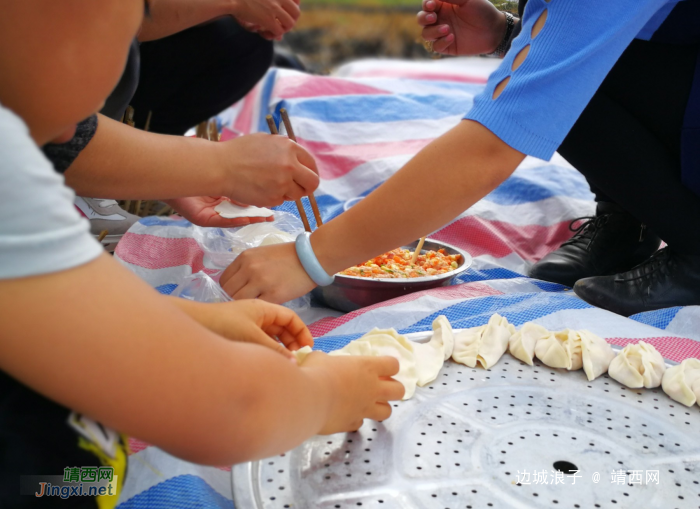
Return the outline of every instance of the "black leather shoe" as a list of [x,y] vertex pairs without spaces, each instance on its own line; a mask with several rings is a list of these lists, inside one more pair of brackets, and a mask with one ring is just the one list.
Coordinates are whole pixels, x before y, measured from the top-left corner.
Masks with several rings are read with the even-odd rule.
[[[570,287],[580,279],[593,276],[613,275],[629,270],[650,257],[659,247],[662,239],[647,230],[645,226],[616,204],[604,202],[598,202],[596,216],[579,218],[572,221],[569,228],[576,233],[558,249],[550,253],[530,268],[529,276],[533,278],[558,283]],[[587,220],[574,229],[573,225],[579,220]]]
[[627,272],[611,276],[585,278],[574,284],[574,292],[588,303],[624,316],[629,316],[641,312],[676,306],[700,305],[700,255],[687,255],[675,253],[667,247],[658,251],[648,260]]

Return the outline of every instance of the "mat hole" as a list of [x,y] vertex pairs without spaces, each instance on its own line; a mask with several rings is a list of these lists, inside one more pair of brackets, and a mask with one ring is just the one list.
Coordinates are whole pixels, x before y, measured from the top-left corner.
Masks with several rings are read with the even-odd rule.
[[557,461],[553,463],[553,467],[558,471],[562,472],[568,475],[574,474],[579,470],[577,466],[569,461],[561,460],[562,461]]

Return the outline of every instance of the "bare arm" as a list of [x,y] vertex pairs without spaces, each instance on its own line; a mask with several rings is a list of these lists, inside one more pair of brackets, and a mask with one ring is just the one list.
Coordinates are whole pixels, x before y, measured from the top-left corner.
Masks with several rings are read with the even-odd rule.
[[145,18],[138,39],[142,42],[159,39],[223,16],[232,16],[248,29],[253,28],[266,38],[280,39],[282,35],[292,29],[300,15],[300,9],[296,0],[148,0],[150,15]]
[[[311,235],[311,242],[317,258],[327,273],[331,274],[415,240],[443,226],[490,192],[512,173],[525,156],[507,145],[482,125],[472,121],[465,120],[422,150],[397,173],[357,205],[321,227]],[[226,269],[220,281],[224,289],[235,298],[262,298],[271,302],[285,302],[308,292],[315,286],[301,266],[295,252],[292,243],[246,250]]]
[[159,39],[179,32],[186,29],[222,16],[233,14],[239,2],[235,0],[148,0],[150,15],[145,18],[138,37],[141,42]]
[[[512,173],[525,156],[507,145],[479,123],[465,120],[446,134],[437,139],[420,152],[396,174],[364,200],[317,231],[311,237],[314,250],[327,272],[331,274],[428,234],[446,224],[493,190]],[[395,220],[378,222],[377,218],[397,218]]]
[[[400,398],[394,383],[379,379],[398,372],[398,362],[384,358],[381,365],[358,362],[337,366],[335,358],[322,355],[308,366],[300,368],[282,356],[264,347],[225,340],[199,325],[109,257],[105,255],[79,268],[44,276],[0,281],[0,369],[48,397],[122,432],[141,438],[185,459],[208,464],[229,464],[272,455],[287,450],[318,431],[336,432],[362,416],[383,419],[390,413],[385,397]],[[97,287],[110,289],[97,294],[87,290]],[[359,387],[355,395],[349,392],[352,385]]]
[[120,199],[168,199],[192,196],[225,196],[244,203],[260,206],[278,205],[286,199],[294,199],[314,191],[319,183],[314,160],[301,146],[281,136],[255,134],[220,143],[216,143],[200,139],[150,133],[135,129],[100,115],[96,134],[65,174],[66,182],[78,195]]

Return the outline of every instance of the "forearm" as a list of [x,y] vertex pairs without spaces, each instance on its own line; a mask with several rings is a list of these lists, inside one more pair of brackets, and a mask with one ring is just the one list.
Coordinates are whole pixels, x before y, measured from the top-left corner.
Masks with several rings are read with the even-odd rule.
[[163,135],[145,132],[100,115],[96,133],[91,141],[65,173],[66,183],[75,190],[78,195],[120,199],[164,199],[193,196],[224,195],[225,178],[221,161],[221,146],[202,139]]
[[[276,454],[293,447],[323,428],[332,400],[327,383],[312,370],[297,367],[282,356],[263,347],[227,341],[200,326],[106,255],[95,261],[75,269],[46,276],[0,281],[0,369],[51,399],[122,432],[141,438],[185,459],[208,464],[229,464]],[[97,284],[111,289],[96,296],[85,289]]]
[[331,274],[417,239],[443,226],[490,192],[512,173],[525,156],[511,148],[480,124],[470,121],[462,121],[458,126],[434,141],[419,153],[391,178],[353,208],[318,229],[311,237],[312,246],[323,268]]
[[234,14],[237,3],[237,0],[148,0],[150,16],[145,18],[138,39],[142,42],[159,39],[222,16]]

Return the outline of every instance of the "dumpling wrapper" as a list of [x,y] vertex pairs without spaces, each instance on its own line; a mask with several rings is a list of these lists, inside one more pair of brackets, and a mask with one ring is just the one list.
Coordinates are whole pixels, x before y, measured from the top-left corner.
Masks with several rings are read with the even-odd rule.
[[242,207],[234,204],[228,201],[224,201],[219,204],[214,209],[220,216],[228,219],[232,219],[246,217],[270,217],[274,215],[273,211],[269,209],[252,206]]
[[583,366],[582,357],[581,340],[578,332],[566,329],[562,331],[552,332],[547,338],[539,340],[535,348],[535,355],[546,365],[553,368],[561,368],[569,370],[578,370]]
[[297,362],[297,364],[301,365],[304,361],[308,355],[312,353],[312,349],[310,346],[306,346],[294,351],[292,351],[292,353],[295,357]]
[[608,371],[611,362],[615,357],[615,353],[610,345],[603,339],[589,331],[585,330],[578,331],[581,344],[583,369],[589,381],[593,380],[604,373]]
[[508,348],[510,337],[516,332],[514,326],[507,321],[507,319],[498,314],[493,314],[487,325],[465,330],[455,336],[455,344],[452,359],[473,368],[479,363],[484,369],[489,369],[497,363]]
[[651,345],[640,340],[637,344],[629,344],[623,348],[611,362],[608,371],[610,377],[629,388],[655,388],[660,386],[666,370],[665,362],[661,354]]
[[[441,315],[436,318],[432,325],[434,333],[431,339],[428,343],[413,343],[417,372],[417,385],[423,387],[436,379],[446,360],[451,355],[454,344],[454,338],[451,326],[449,322],[445,316]],[[449,355],[446,354],[449,348]]]
[[399,360],[399,373],[392,377],[401,383],[405,389],[403,400],[409,399],[414,395],[418,377],[413,343],[412,343],[392,329],[386,330],[374,329],[364,336],[353,341],[341,349],[332,352],[328,355],[340,356],[346,355],[383,356],[391,356]]
[[529,322],[523,325],[521,329],[511,336],[509,343],[509,350],[512,356],[531,366],[532,366],[535,353],[535,348],[538,341],[548,338],[551,333],[545,327]]
[[664,374],[662,380],[662,389],[667,395],[676,401],[689,407],[700,401],[700,360],[691,358],[683,361],[678,365],[667,369]]

